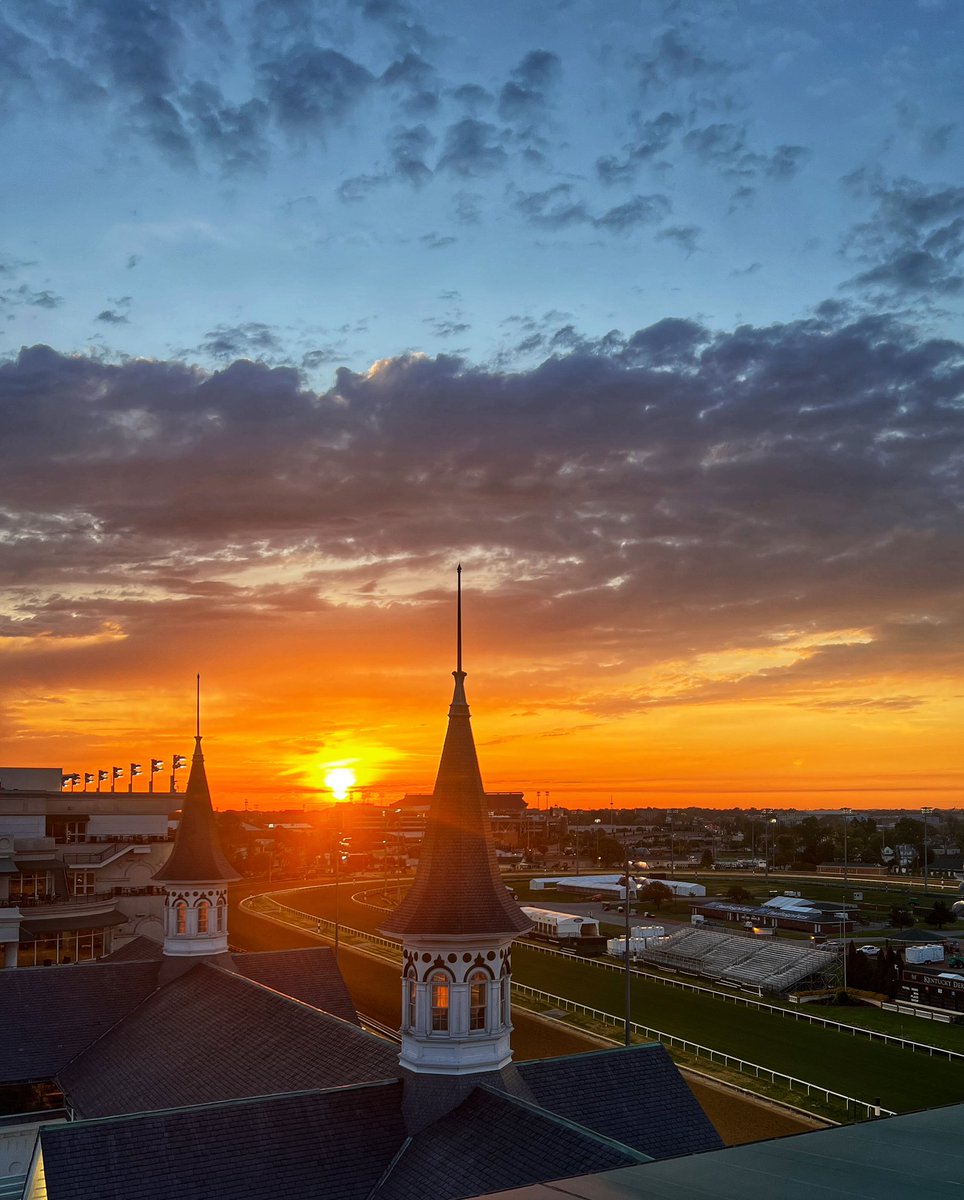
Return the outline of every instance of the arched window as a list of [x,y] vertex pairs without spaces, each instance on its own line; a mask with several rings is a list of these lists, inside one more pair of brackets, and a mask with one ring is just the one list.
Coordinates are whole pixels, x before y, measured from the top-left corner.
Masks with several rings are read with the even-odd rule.
[[197,932],[200,934],[207,934],[209,930],[209,921],[210,905],[209,901],[203,899],[199,901],[197,908]]
[[187,903],[183,900],[178,900],[175,905],[175,921],[176,933],[180,935],[187,933]]
[[417,1000],[417,980],[414,972],[410,972],[406,977],[405,985],[406,991],[407,1028],[412,1031],[416,1029]]
[[225,928],[225,923],[226,905],[223,895],[218,898],[216,909],[216,932],[223,932]]
[[437,972],[431,976],[432,1031],[447,1031],[449,1024],[450,980],[447,974],[443,972]]
[[500,986],[501,1006],[501,1023],[504,1027],[509,1024],[510,1011],[509,978],[507,977],[502,980]]
[[469,978],[470,1001],[469,1006],[469,1030],[484,1030],[486,1026],[488,977],[483,971],[476,971]]

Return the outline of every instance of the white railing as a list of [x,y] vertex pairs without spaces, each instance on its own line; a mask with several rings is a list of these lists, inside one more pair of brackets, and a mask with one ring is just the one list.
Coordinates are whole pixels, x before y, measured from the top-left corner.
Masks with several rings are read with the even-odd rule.
[[[634,976],[658,984],[708,996],[746,1007],[768,1012],[787,1018],[880,1042],[930,1056],[944,1057],[949,1061],[964,1060],[964,1054],[948,1049],[815,1015],[799,1009],[779,1006],[746,996],[719,990],[639,969],[631,969]],[[593,967],[625,974],[625,965],[601,959],[579,958],[580,962]],[[524,949],[557,956],[572,962],[573,955],[555,948],[526,942]]]
[[[878,1104],[861,1100],[757,1064],[669,1033],[631,1022],[630,1028],[633,1033],[649,1040],[654,1040],[710,1061],[786,1088],[792,1092],[802,1092],[807,1096],[819,1096],[828,1106],[843,1107],[848,1111],[863,1112],[866,1117],[874,1117],[895,1115],[892,1111],[881,1108]],[[604,1024],[624,1027],[624,1019],[598,1009],[524,985],[512,982],[513,993],[564,1011],[576,1013]]]

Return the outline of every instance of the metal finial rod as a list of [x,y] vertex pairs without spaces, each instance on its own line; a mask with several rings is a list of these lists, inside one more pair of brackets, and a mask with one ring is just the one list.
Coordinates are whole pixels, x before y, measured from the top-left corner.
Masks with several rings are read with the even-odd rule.
[[196,679],[196,736],[200,739],[200,673],[198,673]]
[[462,567],[460,562],[457,567],[457,672],[462,673],[462,614],[461,581]]

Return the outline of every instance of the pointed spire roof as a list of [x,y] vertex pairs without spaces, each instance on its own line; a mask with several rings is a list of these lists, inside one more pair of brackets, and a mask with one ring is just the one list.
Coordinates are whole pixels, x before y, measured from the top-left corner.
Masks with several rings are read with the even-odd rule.
[[487,803],[477,758],[464,686],[466,674],[461,668],[461,569],[459,565],[457,670],[453,673],[455,684],[449,719],[415,879],[403,902],[381,925],[386,932],[403,935],[496,936],[526,932],[532,924],[511,897],[500,874],[491,835]]
[[201,742],[198,699],[198,724],[190,773],[182,807],[182,814],[171,855],[154,876],[154,881],[199,884],[237,881],[241,877],[226,859],[221,849],[204,764]]

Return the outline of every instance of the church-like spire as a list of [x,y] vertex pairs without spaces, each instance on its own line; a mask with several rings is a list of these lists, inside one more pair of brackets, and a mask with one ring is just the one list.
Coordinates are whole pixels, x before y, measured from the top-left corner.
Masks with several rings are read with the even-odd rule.
[[227,860],[221,850],[201,748],[200,719],[200,677],[198,675],[195,746],[189,778],[183,800],[181,818],[172,852],[166,863],[155,874],[154,878],[157,882],[190,884],[233,882],[241,877]]
[[462,668],[461,567],[459,563],[457,594],[457,635],[455,683],[445,738],[415,879],[401,905],[383,922],[384,931],[400,935],[483,936],[515,935],[531,928],[531,923],[511,897],[500,875],[490,830],[487,804],[476,753],[464,685],[466,674]]

